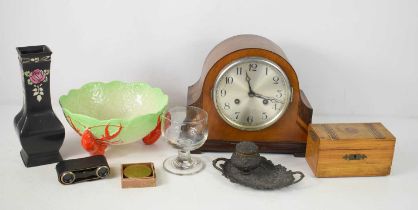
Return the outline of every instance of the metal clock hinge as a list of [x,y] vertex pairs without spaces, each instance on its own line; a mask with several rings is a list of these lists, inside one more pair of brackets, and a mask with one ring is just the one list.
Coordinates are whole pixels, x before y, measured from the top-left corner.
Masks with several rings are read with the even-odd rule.
[[291,102],[293,102],[293,87],[291,87],[290,92],[291,90],[290,101]]

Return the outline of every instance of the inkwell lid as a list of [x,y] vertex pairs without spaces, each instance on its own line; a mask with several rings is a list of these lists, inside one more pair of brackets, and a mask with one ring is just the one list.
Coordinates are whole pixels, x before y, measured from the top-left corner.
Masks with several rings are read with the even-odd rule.
[[258,147],[255,143],[251,142],[241,142],[236,145],[235,152],[239,154],[239,155],[252,156],[257,155],[258,153]]

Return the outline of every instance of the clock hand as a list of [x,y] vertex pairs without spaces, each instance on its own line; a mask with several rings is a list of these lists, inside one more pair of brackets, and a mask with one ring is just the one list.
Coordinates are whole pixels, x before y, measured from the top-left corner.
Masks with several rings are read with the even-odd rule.
[[277,98],[264,96],[260,94],[256,93],[253,93],[255,97],[261,98],[262,99],[271,101],[275,103],[280,103],[280,102]]
[[281,102],[277,99],[273,97],[269,97],[261,95],[262,94],[255,93],[252,89],[250,82],[251,78],[249,76],[247,72],[246,73],[246,80],[248,84],[249,88],[249,93],[247,94],[251,97],[256,97],[260,98],[264,100],[271,101],[274,103],[279,103]]
[[247,94],[251,97],[255,96],[254,95],[254,93],[251,87],[250,82],[251,78],[249,76],[247,72],[246,73],[246,80],[248,84],[249,88],[249,93]]
[[266,96],[260,95],[262,94],[254,93],[254,96],[259,98],[267,100],[271,100],[271,98]]

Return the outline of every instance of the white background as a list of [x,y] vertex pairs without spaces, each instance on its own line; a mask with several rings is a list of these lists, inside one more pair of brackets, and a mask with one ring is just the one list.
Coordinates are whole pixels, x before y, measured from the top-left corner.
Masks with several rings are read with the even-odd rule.
[[[73,209],[80,208],[129,209],[141,202],[154,209],[182,208],[187,209],[234,209],[236,202],[243,202],[240,209],[289,209],[293,207],[300,209],[415,209],[418,184],[416,133],[418,112],[418,0],[357,0],[337,1],[333,0],[245,1],[232,0],[180,1],[101,0],[83,1],[57,0],[43,1],[0,0],[0,106],[2,137],[0,144],[0,209],[7,209]],[[304,159],[283,155],[268,155],[274,162],[283,164],[291,169],[303,171],[307,176],[303,182],[282,191],[261,192],[231,184],[210,166],[200,174],[190,177],[177,177],[163,172],[160,161],[173,152],[162,140],[152,147],[132,146],[111,150],[108,159],[115,174],[111,179],[65,187],[58,185],[53,165],[25,169],[18,154],[20,146],[12,125],[12,117],[18,112],[22,102],[21,76],[15,47],[45,44],[53,51],[51,73],[52,102],[59,117],[63,119],[58,104],[59,96],[88,82],[118,80],[147,82],[164,90],[169,96],[171,105],[186,104],[187,87],[198,80],[205,57],[216,44],[230,36],[246,33],[262,35],[280,45],[299,76],[300,84],[314,108],[314,122],[382,121],[398,138],[391,176],[371,178],[315,179]],[[118,171],[120,162],[154,161],[160,175],[158,188],[121,190],[119,184],[120,175]],[[65,159],[85,156],[79,145],[79,138],[63,120],[68,132],[61,153]],[[209,160],[220,156],[229,157],[230,154],[211,153],[204,156]]]
[[338,1],[329,0],[255,1],[225,1],[217,0],[195,1],[133,1],[120,0],[70,1],[38,1],[0,0],[0,60],[2,75],[0,79],[0,103],[18,104],[22,101],[20,72],[15,47],[42,44],[48,45],[53,52],[51,72],[52,102],[57,105],[59,96],[90,81],[109,81],[114,80],[143,81],[162,88],[170,96],[172,105],[185,104],[187,87],[198,80],[205,57],[216,44],[233,35],[251,33],[267,37],[282,47],[299,77],[301,86],[307,95],[316,114],[366,115],[418,117],[418,105],[418,0],[360,0]]

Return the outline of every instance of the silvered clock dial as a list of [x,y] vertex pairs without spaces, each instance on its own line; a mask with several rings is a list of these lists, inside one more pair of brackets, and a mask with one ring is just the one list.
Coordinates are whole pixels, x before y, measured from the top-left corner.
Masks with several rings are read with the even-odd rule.
[[258,57],[244,57],[231,63],[221,70],[215,81],[214,87],[212,91],[212,97],[217,111],[224,121],[235,128],[252,131],[260,130],[274,124],[285,112],[291,100],[292,94],[292,89],[286,75],[280,67],[273,62],[264,58]]

